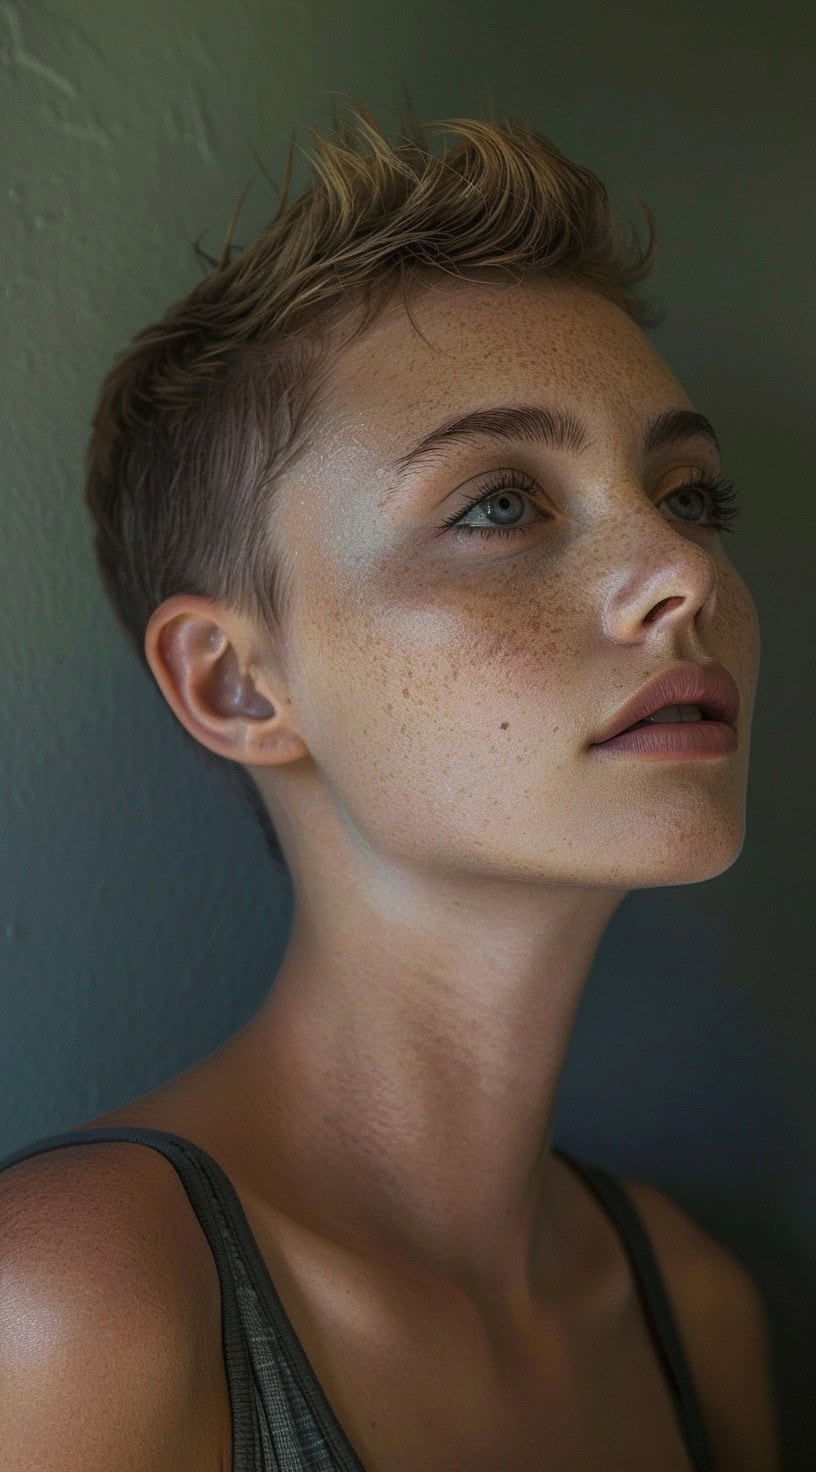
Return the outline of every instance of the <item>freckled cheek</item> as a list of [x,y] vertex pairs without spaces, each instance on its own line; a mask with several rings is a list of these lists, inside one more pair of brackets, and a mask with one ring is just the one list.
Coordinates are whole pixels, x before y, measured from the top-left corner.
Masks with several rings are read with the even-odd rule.
[[487,762],[518,762],[558,731],[564,724],[564,711],[575,699],[575,650],[568,649],[557,621],[531,609],[529,595],[522,614],[518,600],[491,604],[430,600],[421,605],[385,601],[377,612],[350,608],[348,599],[328,604],[313,626],[308,662],[313,674],[310,721],[315,723],[318,740],[312,747],[317,760],[332,766],[344,750],[353,762],[372,763],[371,773],[395,775],[404,762],[435,763],[440,776]]

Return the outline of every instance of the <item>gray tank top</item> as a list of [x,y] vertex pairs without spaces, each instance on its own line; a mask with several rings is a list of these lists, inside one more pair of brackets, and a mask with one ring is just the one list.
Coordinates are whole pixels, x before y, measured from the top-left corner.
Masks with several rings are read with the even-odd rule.
[[[170,1161],[181,1180],[214,1256],[220,1283],[223,1351],[232,1412],[232,1472],[366,1472],[327,1400],[287,1316],[231,1181],[209,1153],[185,1138],[162,1130],[125,1126],[73,1130],[39,1139],[0,1160],[0,1171],[43,1152],[71,1145],[110,1141],[130,1142],[156,1149]],[[613,1175],[555,1149],[591,1188],[617,1229],[631,1262],[647,1321],[675,1401],[678,1419],[694,1472],[716,1472],[673,1310],[647,1233],[632,1200]]]

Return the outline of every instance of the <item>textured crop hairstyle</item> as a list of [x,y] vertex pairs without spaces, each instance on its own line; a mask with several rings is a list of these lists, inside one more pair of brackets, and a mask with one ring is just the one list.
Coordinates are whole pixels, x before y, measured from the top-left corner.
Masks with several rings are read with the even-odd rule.
[[[101,389],[88,446],[86,500],[95,524],[94,551],[107,597],[152,678],[143,643],[148,620],[163,601],[180,592],[204,596],[250,618],[259,630],[284,635],[295,569],[276,522],[276,479],[308,447],[310,428],[319,420],[321,388],[334,328],[356,317],[355,339],[400,287],[407,308],[406,287],[499,267],[522,279],[530,271],[583,284],[619,304],[642,328],[656,326],[663,314],[631,289],[651,272],[657,250],[657,226],[650,208],[636,196],[648,220],[648,243],[642,247],[635,231],[628,240],[613,216],[606,187],[592,171],[567,158],[551,140],[508,115],[501,124],[457,118],[421,124],[409,100],[396,147],[391,145],[368,106],[339,92],[350,105],[350,123],[340,119],[333,102],[333,142],[308,129],[316,144],[309,186],[287,206],[294,144],[293,134],[276,215],[252,242],[233,253],[232,236],[242,200],[236,205],[219,258],[196,285],[118,355]],[[182,727],[199,758],[217,769],[255,813],[275,864],[285,869],[286,859],[260,791],[244,766],[211,752]],[[429,130],[458,135],[452,145],[434,153],[422,137]]]

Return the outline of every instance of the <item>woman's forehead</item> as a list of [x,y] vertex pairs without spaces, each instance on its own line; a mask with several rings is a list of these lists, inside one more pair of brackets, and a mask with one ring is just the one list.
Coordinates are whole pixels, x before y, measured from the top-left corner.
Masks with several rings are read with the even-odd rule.
[[386,463],[448,415],[505,400],[556,399],[565,410],[625,421],[633,427],[668,405],[691,405],[686,395],[643,331],[622,309],[592,290],[536,281],[511,286],[454,281],[409,295],[407,310],[400,297],[353,342],[338,352],[326,377],[322,421],[327,446],[344,438]]

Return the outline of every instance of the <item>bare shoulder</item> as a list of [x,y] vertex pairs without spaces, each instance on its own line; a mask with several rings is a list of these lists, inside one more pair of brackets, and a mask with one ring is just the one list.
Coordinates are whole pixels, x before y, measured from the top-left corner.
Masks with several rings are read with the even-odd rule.
[[781,1472],[777,1408],[765,1306],[757,1283],[739,1258],[703,1228],[669,1196],[645,1182],[625,1179],[622,1183],[642,1216],[671,1297],[719,1472]]
[[203,1289],[216,1273],[208,1245],[172,1164],[153,1149],[117,1141],[73,1145],[36,1154],[0,1172],[0,1243],[5,1269],[46,1262],[63,1276],[68,1287],[75,1275],[89,1278],[86,1295],[105,1300],[124,1274],[132,1283],[137,1276],[144,1284],[144,1298],[134,1309],[148,1309],[153,1302],[193,1333],[199,1318]]
[[117,1141],[47,1150],[0,1171],[0,1359],[4,1367],[0,1395],[0,1444],[11,1449],[11,1468],[36,1465],[43,1468],[159,1467],[175,1472],[194,1467],[216,1472],[227,1465],[214,1417],[201,1414],[202,1400],[217,1377],[214,1348],[220,1344],[220,1327],[212,1297],[215,1263],[171,1164],[154,1151]]

